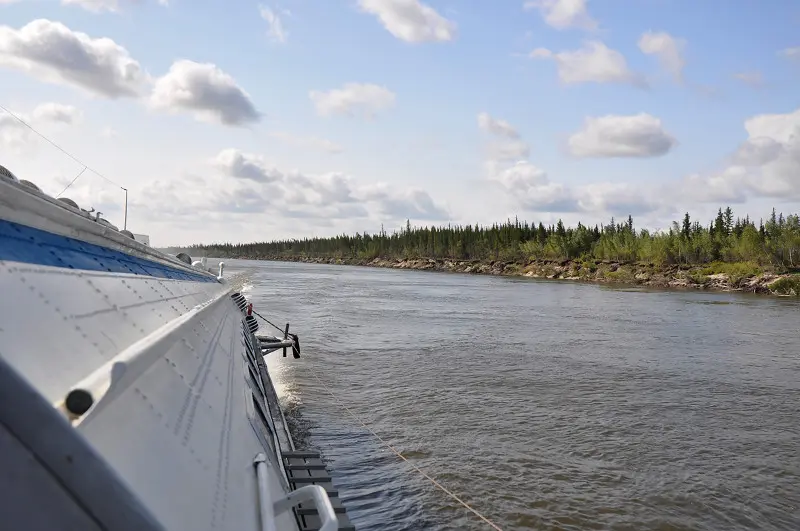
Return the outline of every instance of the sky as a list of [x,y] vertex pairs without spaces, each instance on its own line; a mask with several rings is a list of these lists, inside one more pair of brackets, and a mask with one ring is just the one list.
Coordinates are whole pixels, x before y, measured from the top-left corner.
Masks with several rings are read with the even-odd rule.
[[409,219],[413,225],[489,224],[510,219],[592,225],[633,215],[636,227],[663,230],[687,211],[705,224],[727,204],[740,216],[766,217],[773,207],[787,213],[800,211],[800,1],[775,0],[263,0],[0,0],[0,104],[35,129],[36,133],[0,110],[0,164],[50,194],[68,197],[122,228],[126,187],[128,191],[127,229],[150,236],[153,245],[259,241],[399,229]]

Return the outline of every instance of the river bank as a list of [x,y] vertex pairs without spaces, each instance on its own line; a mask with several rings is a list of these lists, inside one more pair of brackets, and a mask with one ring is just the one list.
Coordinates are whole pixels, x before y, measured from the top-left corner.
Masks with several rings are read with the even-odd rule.
[[524,263],[496,261],[458,260],[424,258],[414,259],[396,259],[378,258],[372,259],[293,256],[258,257],[243,256],[235,258],[281,261],[419,270],[578,281],[598,283],[613,283],[661,288],[696,289],[719,291],[736,291],[787,296],[800,296],[800,274],[779,274],[762,270],[755,265],[740,263],[716,263],[705,265],[680,265],[658,266],[654,264],[591,260],[569,260],[561,261],[541,260]]

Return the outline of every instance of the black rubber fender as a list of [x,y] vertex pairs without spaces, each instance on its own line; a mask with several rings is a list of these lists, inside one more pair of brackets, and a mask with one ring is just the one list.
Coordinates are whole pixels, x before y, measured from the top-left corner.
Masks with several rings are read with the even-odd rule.
[[294,342],[294,345],[292,349],[293,357],[296,359],[300,358],[300,345],[299,338],[297,334],[290,334]]

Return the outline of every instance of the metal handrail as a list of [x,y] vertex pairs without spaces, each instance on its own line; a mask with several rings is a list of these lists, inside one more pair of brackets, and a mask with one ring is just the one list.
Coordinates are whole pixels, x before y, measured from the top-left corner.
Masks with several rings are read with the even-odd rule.
[[329,497],[323,487],[318,485],[307,485],[290,492],[287,496],[275,502],[275,510],[279,513],[284,511],[302,502],[313,501],[322,523],[318,531],[336,531],[339,527],[339,523]]
[[292,492],[272,503],[269,493],[269,487],[267,475],[267,459],[265,453],[258,453],[254,460],[257,473],[257,479],[259,491],[260,513],[263,531],[277,531],[275,524],[275,515],[280,514],[303,502],[313,502],[316,508],[322,524],[318,531],[336,531],[339,527],[339,523],[329,497],[324,488],[318,485],[307,485]]
[[274,506],[270,499],[267,475],[267,468],[266,455],[260,452],[255,458],[254,462],[256,469],[259,494],[260,509],[261,527],[263,531],[277,531],[275,524],[275,513]]

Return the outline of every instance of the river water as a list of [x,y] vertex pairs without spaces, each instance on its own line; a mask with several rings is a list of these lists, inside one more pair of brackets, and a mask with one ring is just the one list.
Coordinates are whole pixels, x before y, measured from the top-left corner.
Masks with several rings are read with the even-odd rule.
[[228,268],[248,275],[255,306],[281,325],[288,321],[301,338],[303,358],[269,360],[299,446],[321,450],[357,530],[481,530],[489,527],[388,450],[353,417],[357,417],[410,460],[504,530],[545,529],[751,530],[800,530],[800,304],[795,300],[731,294],[623,289],[576,283],[309,264],[227,261]]

